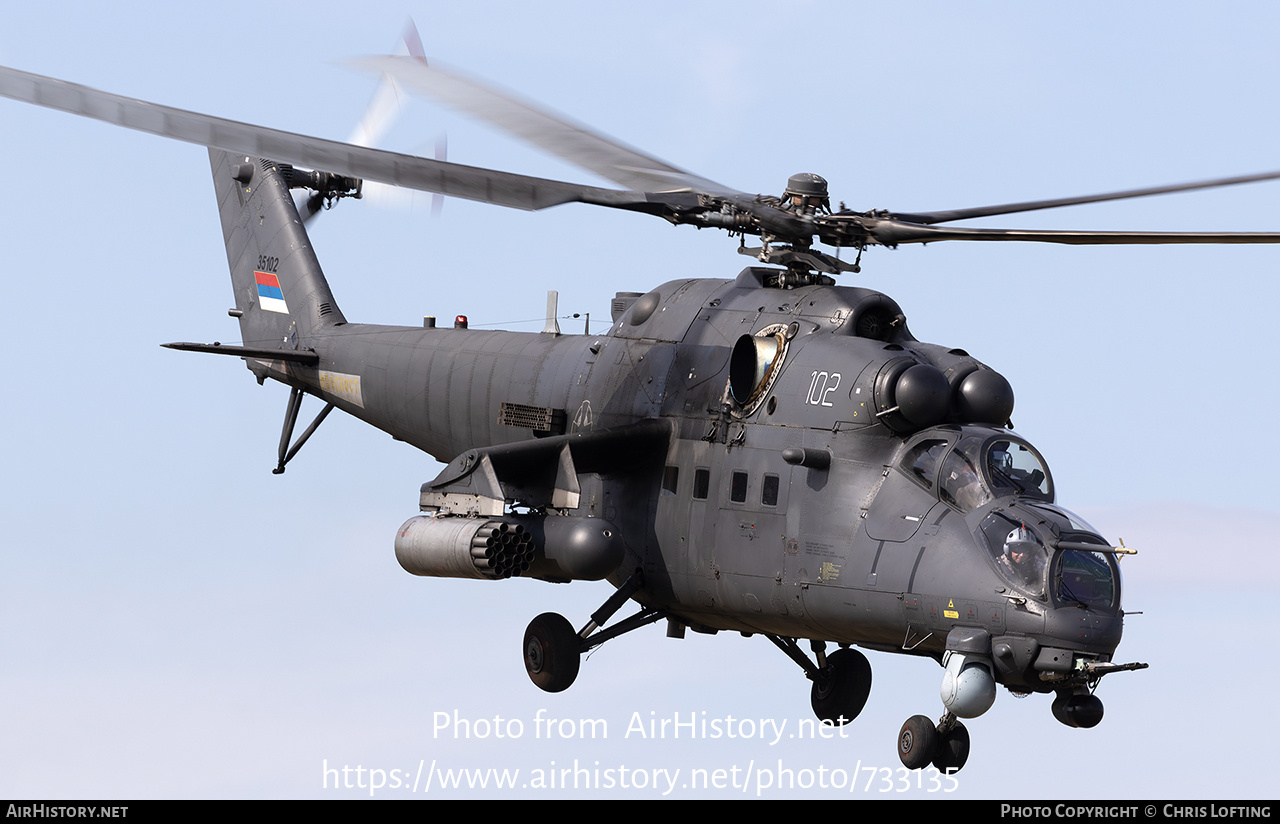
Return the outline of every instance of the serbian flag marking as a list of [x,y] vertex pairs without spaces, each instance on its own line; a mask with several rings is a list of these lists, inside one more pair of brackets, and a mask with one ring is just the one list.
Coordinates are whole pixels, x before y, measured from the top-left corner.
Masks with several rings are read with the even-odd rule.
[[255,271],[254,273],[260,305],[265,310],[279,313],[288,314],[288,310],[277,275],[273,273]]

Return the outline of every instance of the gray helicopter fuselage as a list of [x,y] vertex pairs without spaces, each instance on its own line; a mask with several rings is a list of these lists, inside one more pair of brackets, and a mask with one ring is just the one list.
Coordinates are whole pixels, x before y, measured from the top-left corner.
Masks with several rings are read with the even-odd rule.
[[[893,344],[852,334],[859,309],[898,309],[887,297],[868,290],[831,285],[767,292],[758,284],[759,270],[749,269],[735,281],[703,279],[668,282],[624,309],[607,333],[595,336],[343,324],[314,339],[320,368],[289,366],[291,376],[336,405],[445,462],[467,450],[530,440],[534,431],[500,422],[500,402],[565,411],[567,433],[614,429],[648,419],[660,419],[671,428],[666,455],[647,472],[584,475],[578,514],[606,519],[625,535],[629,558],[609,579],[619,584],[639,565],[648,584],[638,599],[699,629],[770,633],[939,655],[954,627],[983,629],[992,637],[1017,639],[1009,683],[1034,686],[1026,674],[1040,646],[1110,655],[1119,641],[1121,618],[1027,597],[1002,580],[978,532],[981,516],[1006,498],[966,514],[898,464],[913,439],[891,431],[876,417],[876,379],[887,362],[906,356],[937,357],[940,350],[899,335]],[[750,415],[734,415],[726,386],[733,342],[742,336],[795,323],[794,334],[764,399]],[[830,453],[826,467],[795,466],[782,457],[791,448]],[[924,432],[952,439],[981,427],[954,425]]]
[[[420,57],[377,62],[397,82],[425,89],[624,188],[602,188],[396,154],[174,109],[0,66],[0,95],[208,147],[241,335],[240,343],[173,343],[171,348],[241,357],[259,381],[275,380],[291,386],[275,473],[280,472],[332,410],[338,408],[445,462],[444,470],[419,488],[418,510],[395,534],[396,560],[415,575],[493,580],[522,575],[552,582],[607,579],[616,589],[584,625],[544,612],[524,630],[524,665],[534,685],[550,693],[570,687],[588,649],[665,617],[669,633],[731,631],[763,635],[805,671],[814,713],[827,724],[857,719],[871,690],[871,665],[853,646],[933,657],[943,666],[941,720],[914,715],[899,729],[898,755],[907,769],[959,770],[968,758],[969,736],[961,718],[977,718],[992,706],[999,683],[1016,692],[1054,692],[1053,716],[1067,726],[1089,728],[1103,720],[1102,703],[1093,693],[1102,675],[1147,667],[1111,661],[1124,627],[1117,555],[1130,554],[1058,504],[1048,466],[1033,446],[1012,431],[1013,389],[1002,376],[963,351],[917,341],[894,300],[871,290],[836,286],[830,275],[857,272],[866,249],[942,241],[1019,241],[1078,245],[1280,243],[1280,233],[1029,230],[947,225],[959,220],[1279,179],[1275,172],[1099,194],[929,212],[831,210],[826,180],[811,172],[791,176],[781,197],[743,192],[679,169],[505,94],[430,66]],[[476,330],[348,323],[330,289],[303,224],[324,206],[361,195],[366,180],[529,211],[576,203],[648,214],[678,225],[728,230],[759,263],[729,281],[690,276],[615,298],[609,331],[596,336]],[[295,443],[293,430],[306,393],[326,404]],[[638,613],[609,623],[628,599],[641,603]],[[815,246],[857,251],[852,263]]]
[[[1061,533],[1067,516],[1031,506],[1053,500],[1047,477],[1037,489],[987,495],[980,505],[949,499],[938,467],[965,444],[997,440],[1002,454],[1021,439],[989,422],[1007,416],[1000,391],[992,404],[969,392],[980,411],[955,406],[962,378],[995,375],[965,352],[915,341],[896,302],[873,290],[829,285],[770,288],[775,269],[751,266],[733,280],[672,280],[643,295],[619,293],[610,330],[598,336],[349,324],[335,304],[284,184],[269,161],[237,164],[211,151],[244,340],[281,349],[282,358],[246,358],[252,372],[304,390],[449,464],[442,478],[464,480],[484,453],[525,455],[518,478],[505,469],[503,505],[598,519],[617,528],[627,552],[608,577],[616,586],[641,569],[645,586],[633,598],[698,631],[728,630],[824,640],[941,657],[957,633],[985,633],[1003,683],[1041,690],[1032,670],[1045,649],[1078,651],[1108,661],[1120,636],[1119,596],[1113,561],[1105,561],[1112,590],[1087,610],[1061,603],[1042,569],[1034,586],[1000,573],[998,546],[1008,523],[1029,521],[1046,541]],[[544,473],[541,444],[568,451],[594,442],[596,452],[568,458],[575,491],[556,504],[543,487],[568,483]],[[247,214],[279,230],[245,231]],[[643,425],[644,440],[624,434]],[[631,442],[644,454],[623,456]]]

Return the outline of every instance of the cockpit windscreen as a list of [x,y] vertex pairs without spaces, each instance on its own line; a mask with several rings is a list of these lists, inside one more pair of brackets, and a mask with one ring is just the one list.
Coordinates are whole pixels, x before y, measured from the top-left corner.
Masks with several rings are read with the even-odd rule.
[[940,499],[966,512],[983,505],[996,498],[1017,495],[1051,501],[1053,493],[1047,470],[1036,452],[1029,446],[1016,440],[991,437],[989,432],[963,437],[943,461],[937,481]]

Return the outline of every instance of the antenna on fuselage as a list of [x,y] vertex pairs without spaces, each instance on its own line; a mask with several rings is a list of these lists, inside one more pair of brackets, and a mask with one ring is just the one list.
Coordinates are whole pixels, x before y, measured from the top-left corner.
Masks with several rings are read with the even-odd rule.
[[547,294],[546,319],[546,324],[542,333],[557,335],[561,334],[557,318],[558,294],[557,290],[549,290]]

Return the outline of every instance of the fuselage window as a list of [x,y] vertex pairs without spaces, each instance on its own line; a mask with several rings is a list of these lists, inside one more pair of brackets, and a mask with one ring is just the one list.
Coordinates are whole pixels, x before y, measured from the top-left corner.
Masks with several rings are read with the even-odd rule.
[[731,484],[731,491],[730,500],[734,503],[743,503],[747,500],[748,478],[748,474],[743,471],[736,471],[732,473]]
[[771,474],[767,474],[763,476],[762,497],[761,503],[766,506],[776,506],[778,502],[779,492],[779,476]]
[[678,486],[679,467],[675,466],[666,466],[663,473],[662,488],[663,494],[672,495],[676,494]]
[[705,468],[696,468],[694,477],[692,497],[696,500],[704,500],[708,498],[709,494],[709,469]]

